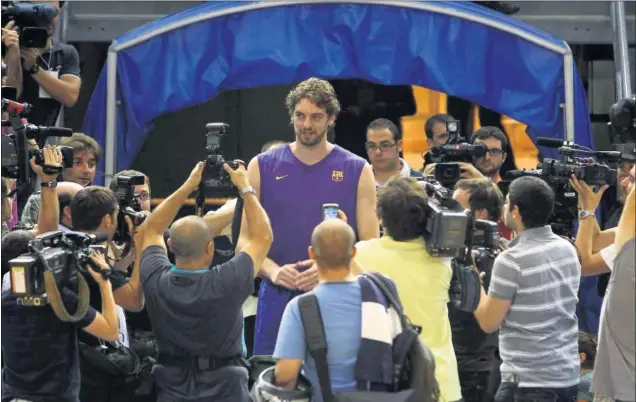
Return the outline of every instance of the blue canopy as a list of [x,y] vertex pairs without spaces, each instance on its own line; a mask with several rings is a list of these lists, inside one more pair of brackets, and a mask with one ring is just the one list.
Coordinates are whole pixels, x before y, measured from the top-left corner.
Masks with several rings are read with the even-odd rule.
[[343,78],[361,78],[381,84],[409,84],[422,86],[466,99],[509,116],[528,125],[531,137],[568,138],[591,148],[593,144],[586,95],[566,43],[521,21],[468,2],[337,2],[326,0],[310,0],[300,3],[264,1],[246,2],[207,2],[144,25],[116,39],[109,50],[108,62],[101,74],[85,116],[83,131],[95,137],[106,149],[106,164],[101,163],[107,177],[130,166],[152,128],[153,119],[161,115],[206,102],[225,90],[292,83],[314,76],[330,79]]

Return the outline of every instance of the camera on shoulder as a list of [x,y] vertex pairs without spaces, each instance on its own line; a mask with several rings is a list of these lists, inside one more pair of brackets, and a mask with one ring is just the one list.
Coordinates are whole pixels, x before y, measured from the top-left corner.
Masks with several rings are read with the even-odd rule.
[[450,299],[459,310],[471,312],[478,306],[481,290],[481,285],[478,274],[473,268],[472,254],[475,249],[483,267],[477,267],[483,272],[490,268],[486,265],[491,257],[493,263],[498,252],[496,247],[499,241],[499,234],[496,222],[475,219],[471,212],[465,209],[453,198],[450,190],[432,178],[418,178],[418,182],[422,185],[428,197],[428,211],[422,231],[427,251],[432,256],[442,258],[452,258],[451,265],[453,272],[453,277],[449,294]]
[[[9,261],[12,294],[16,296],[18,305],[29,306],[40,306],[51,305],[59,319],[70,322],[79,320],[85,313],[88,306],[90,293],[88,286],[81,272],[87,272],[90,261],[88,257],[95,250],[106,253],[106,247],[97,244],[107,240],[107,234],[88,234],[77,232],[67,232],[57,231],[41,235],[29,242],[29,252]],[[72,315],[67,312],[61,300],[60,290],[65,288],[71,290],[78,289],[79,302],[77,311]],[[101,274],[106,280],[110,274],[110,270],[102,270]]]
[[430,151],[431,160],[435,164],[435,180],[446,187],[451,188],[461,179],[461,171],[458,162],[472,163],[473,157],[481,157],[485,156],[488,150],[485,144],[469,144],[460,133],[459,129],[460,125],[460,121],[454,120],[446,123],[446,130],[449,134],[449,138],[446,144],[434,147]]

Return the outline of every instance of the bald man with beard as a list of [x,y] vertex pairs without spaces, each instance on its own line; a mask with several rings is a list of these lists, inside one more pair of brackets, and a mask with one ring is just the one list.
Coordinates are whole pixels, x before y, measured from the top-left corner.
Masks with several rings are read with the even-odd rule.
[[[318,269],[319,283],[312,292],[317,297],[329,347],[327,357],[333,393],[355,389],[356,383],[354,376],[356,362],[361,340],[361,288],[356,276],[352,272],[352,261],[356,253],[354,231],[348,224],[339,219],[328,219],[319,224],[312,233],[309,255],[315,262]],[[278,359],[275,370],[276,383],[280,386],[292,389],[296,384],[301,367],[312,384],[314,392],[314,401],[322,401],[315,364],[304,362],[306,351],[303,326],[297,297],[291,300],[284,311],[273,357]]]

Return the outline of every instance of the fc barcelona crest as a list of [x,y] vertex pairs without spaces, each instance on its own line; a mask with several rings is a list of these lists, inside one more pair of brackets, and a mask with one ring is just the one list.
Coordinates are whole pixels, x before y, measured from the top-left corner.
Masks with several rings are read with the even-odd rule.
[[332,180],[338,182],[339,182],[343,181],[344,177],[344,173],[343,171],[339,171],[336,170],[332,171]]

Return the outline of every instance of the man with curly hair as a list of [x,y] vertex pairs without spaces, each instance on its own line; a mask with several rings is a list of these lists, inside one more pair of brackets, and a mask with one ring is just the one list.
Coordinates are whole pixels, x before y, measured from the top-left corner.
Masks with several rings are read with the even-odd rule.
[[[280,322],[285,306],[296,295],[314,288],[318,282],[318,272],[314,261],[308,258],[307,248],[311,241],[312,230],[322,221],[322,204],[336,203],[348,217],[358,239],[364,240],[379,236],[379,225],[375,215],[376,200],[375,181],[372,169],[363,159],[342,148],[327,141],[327,133],[334,125],[340,110],[340,105],[333,88],[327,81],[316,78],[310,78],[295,86],[285,100],[296,137],[295,142],[265,152],[252,159],[248,167],[248,177],[271,221],[274,234],[274,242],[261,270],[264,280],[260,288],[255,333],[254,355],[271,355],[274,350]],[[242,231],[236,250],[241,250],[246,232],[244,217]]]

